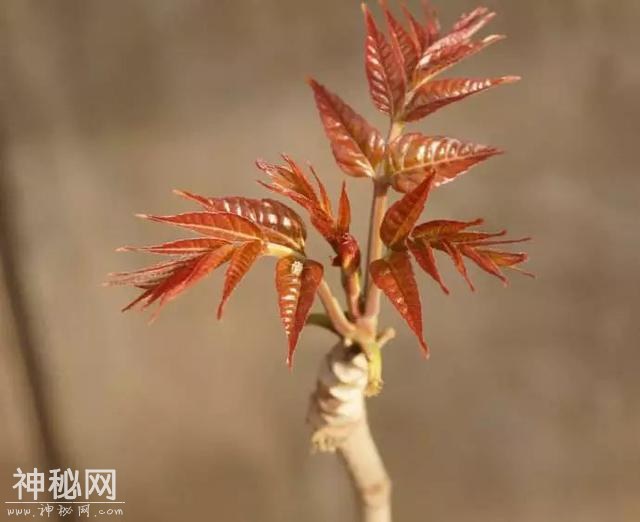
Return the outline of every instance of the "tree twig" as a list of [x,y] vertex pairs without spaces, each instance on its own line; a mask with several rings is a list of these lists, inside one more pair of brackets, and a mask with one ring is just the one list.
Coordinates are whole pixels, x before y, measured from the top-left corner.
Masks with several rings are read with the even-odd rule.
[[[377,317],[379,313],[381,292],[373,283],[369,269],[370,263],[382,256],[382,242],[379,235],[380,226],[385,215],[389,183],[385,176],[388,165],[385,159],[377,178],[374,182],[374,186],[371,209],[369,227],[367,256],[365,268],[366,272],[365,283],[365,297],[364,316],[374,334],[377,326]],[[401,134],[404,123],[395,121],[391,123],[387,137],[387,145]]]
[[338,448],[340,456],[347,468],[353,484],[360,500],[361,517],[364,522],[391,522],[391,483],[373,438],[365,415],[361,422],[357,424],[352,432]]
[[370,320],[376,320],[379,312],[380,295],[380,291],[373,282],[369,268],[370,264],[375,260],[380,258],[382,254],[382,243],[379,236],[379,231],[386,209],[388,186],[385,182],[374,181],[374,190],[372,202],[369,226],[369,235],[366,266],[366,284],[364,316]]

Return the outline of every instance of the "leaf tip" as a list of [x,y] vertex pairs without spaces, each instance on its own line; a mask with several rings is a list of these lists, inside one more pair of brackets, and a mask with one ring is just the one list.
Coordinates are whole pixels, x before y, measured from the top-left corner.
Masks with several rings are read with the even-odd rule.
[[293,370],[293,352],[292,354],[291,351],[287,354],[286,360],[285,360],[287,368],[288,368],[289,372],[292,372]]
[[483,45],[487,45],[495,43],[506,39],[507,37],[506,35],[502,34],[493,34],[484,38],[481,42]]
[[219,304],[217,308],[216,314],[216,318],[218,321],[222,319],[224,308],[228,298],[228,294],[227,296],[223,291],[223,295]]
[[471,292],[476,292],[476,289],[474,285],[468,275],[465,273],[466,274],[462,274],[464,279],[468,286]]
[[[497,15],[497,13],[493,11],[489,12],[488,11],[487,13],[483,18],[484,24],[488,23],[489,22],[494,19]],[[488,8],[483,8],[486,9],[488,10]]]

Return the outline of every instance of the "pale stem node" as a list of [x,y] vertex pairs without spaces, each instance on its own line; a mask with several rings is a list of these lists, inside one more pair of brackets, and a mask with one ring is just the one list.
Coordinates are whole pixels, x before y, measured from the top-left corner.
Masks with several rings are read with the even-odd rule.
[[365,392],[368,386],[369,374],[368,362],[364,353],[355,345],[350,348],[339,342],[323,359],[319,371],[316,389],[311,396],[307,419],[313,430],[312,443],[315,450],[337,452],[345,464],[359,499],[361,514],[363,522],[391,522],[391,483],[370,431],[368,423],[365,402]]

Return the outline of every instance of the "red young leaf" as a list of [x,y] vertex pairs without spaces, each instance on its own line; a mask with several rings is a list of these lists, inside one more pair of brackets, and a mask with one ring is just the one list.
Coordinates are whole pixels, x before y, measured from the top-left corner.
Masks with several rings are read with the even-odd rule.
[[290,198],[303,207],[308,211],[313,225],[325,238],[331,237],[334,232],[335,223],[326,194],[326,190],[314,171],[312,171],[320,188],[321,195],[320,199],[300,167],[289,157],[283,156],[287,164],[282,166],[268,164],[261,160],[257,160],[257,166],[271,178],[271,184],[260,182],[267,189]]
[[340,266],[347,275],[351,275],[358,271],[360,267],[360,250],[356,239],[349,232],[351,220],[351,211],[350,204],[346,189],[346,183],[343,182],[338,211],[338,218],[336,224],[334,237],[329,240],[337,255],[333,260],[333,266]]
[[401,6],[403,13],[409,24],[410,34],[415,48],[419,56],[426,50],[431,43],[430,37],[427,31],[415,18],[403,3]]
[[425,179],[416,187],[411,191],[406,194],[399,200],[389,207],[383,219],[380,229],[380,236],[385,245],[393,249],[403,248],[405,240],[410,233],[423,210],[433,182],[433,176]]
[[351,215],[350,204],[348,196],[346,190],[346,183],[343,182],[342,187],[339,203],[338,212],[338,217],[336,231],[339,235],[348,233],[350,227],[351,219]]
[[419,61],[417,68],[419,81],[418,84],[428,81],[436,75],[467,58],[481,51],[490,45],[504,39],[504,35],[490,35],[477,42],[463,41],[457,41],[444,46],[438,45],[438,42],[428,49],[425,52]]
[[312,170],[320,189],[321,197],[318,196],[297,164],[289,158],[285,157],[288,166],[275,166],[259,161],[257,166],[271,177],[271,184],[262,184],[268,189],[289,197],[305,208],[309,212],[312,224],[329,243],[338,255],[333,265],[340,266],[346,271],[351,273],[359,269],[360,252],[357,242],[344,226],[348,217],[346,213],[348,201],[345,188],[343,188],[341,199],[338,220],[333,215],[324,186]]
[[259,183],[269,190],[287,196],[308,210],[311,208],[316,208],[325,212],[330,213],[330,204],[326,195],[326,191],[312,168],[312,173],[321,189],[321,198],[318,194],[301,168],[294,160],[285,155],[282,156],[287,165],[280,165],[270,164],[260,159],[256,161],[257,167],[270,177],[270,183],[265,183],[259,180]]
[[[466,231],[469,227],[483,223],[482,218],[468,222],[447,220],[437,220],[428,222],[415,227],[413,231],[410,246],[420,265],[442,285],[434,263],[419,256],[434,256],[428,252],[432,247],[448,254],[453,261],[456,268],[474,291],[473,285],[470,280],[464,263],[463,256],[471,260],[483,270],[501,280],[506,284],[506,280],[499,267],[508,267],[513,268],[527,259],[526,254],[495,251],[488,247],[498,244],[512,244],[528,240],[529,238],[510,240],[497,240],[493,238],[505,235],[505,231],[493,233],[474,231]],[[531,274],[524,272],[527,276]]]
[[492,232],[468,231],[466,229],[472,226],[483,224],[484,220],[480,218],[472,221],[435,220],[424,223],[414,228],[412,235],[415,238],[423,238],[427,240],[434,241],[445,239],[452,239],[458,244],[468,244],[475,247],[482,247],[500,244],[512,244],[527,241],[531,238],[526,238],[502,240],[495,240],[494,238],[506,235],[506,231]]
[[390,37],[391,43],[397,55],[402,60],[405,77],[407,83],[411,81],[418,62],[419,54],[416,44],[412,37],[404,28],[391,12],[385,2],[383,5],[383,9]]
[[484,255],[472,246],[464,244],[459,246],[460,253],[475,263],[479,267],[486,272],[496,277],[502,281],[505,286],[507,285],[507,280],[500,270],[498,266],[489,255]]
[[399,111],[403,102],[405,87],[403,68],[401,61],[387,41],[383,33],[379,31],[375,21],[367,6],[363,4],[367,32],[365,52],[365,63],[370,92],[374,105],[381,111],[388,114],[392,117]]
[[207,238],[194,238],[192,239],[185,239],[149,246],[144,246],[140,247],[130,246],[121,247],[116,250],[119,252],[124,252],[131,251],[152,253],[174,255],[195,255],[204,253],[212,250],[228,242],[222,240]]
[[388,157],[390,169],[392,173],[392,183],[395,189],[401,192],[410,191],[423,181],[428,175],[435,174],[434,186],[438,186],[449,182],[468,171],[474,165],[490,157],[502,153],[497,148],[465,142],[452,138],[436,136],[427,136],[417,133],[410,133],[399,137],[390,144]]
[[388,258],[381,258],[371,263],[370,268],[371,275],[376,286],[382,290],[402,316],[418,338],[426,356],[430,353],[423,337],[422,315],[420,297],[408,253],[404,251],[395,251],[390,254]]
[[454,25],[450,34],[454,34],[462,38],[467,39],[471,37],[495,17],[495,13],[484,7],[479,7],[467,14],[463,14]]
[[333,214],[332,207],[326,188],[320,179],[315,170],[313,166],[310,163],[308,166],[311,172],[314,177],[320,193],[320,197],[318,201],[319,206],[327,215],[332,216]]
[[457,78],[431,81],[423,84],[416,90],[404,109],[403,121],[414,121],[424,117],[447,105],[461,100],[471,95],[482,92],[494,86],[518,81],[520,78],[516,76],[506,76],[498,78],[477,79],[467,78]]
[[475,287],[470,279],[460,250],[453,245],[449,240],[444,240],[438,243],[441,249],[447,253],[451,258],[453,262],[456,269],[463,278],[467,283],[471,291],[475,291]]
[[123,311],[128,310],[141,303],[144,309],[160,298],[160,305],[154,316],[158,313],[162,306],[222,264],[228,260],[234,248],[231,244],[221,243],[206,252],[193,256],[179,258],[173,261],[164,263],[136,271],[111,274],[112,279],[109,284],[121,284],[132,285],[145,290],[140,296],[124,308]]
[[446,252],[451,258],[456,269],[466,281],[472,291],[476,290],[468,275],[461,251],[456,244],[463,234],[468,234],[468,232],[462,232],[469,227],[482,223],[483,219],[478,219],[473,221],[467,222],[447,220],[436,220],[425,223],[416,227],[413,232],[413,236],[416,244],[420,246],[421,250],[426,250],[426,248],[432,246]]
[[[496,266],[500,268],[509,268],[518,271],[524,275],[531,277],[536,277],[531,273],[523,270],[516,265],[520,264],[528,260],[528,255],[525,253],[517,252],[507,252],[484,249],[478,248],[474,248],[476,254],[491,261]],[[519,242],[516,240],[512,241],[512,243]],[[525,238],[522,240],[527,240],[530,238]]]
[[[435,250],[447,254],[473,291],[464,258],[506,283],[505,267],[523,272],[519,266],[527,260],[526,253],[498,251],[498,245],[519,243],[530,238],[504,239],[505,231],[487,232],[470,229],[483,221],[434,220],[415,226],[433,187],[452,181],[478,163],[502,152],[495,148],[446,137],[413,133],[396,136],[403,123],[418,120],[445,106],[492,87],[519,79],[513,76],[484,79],[467,78],[434,80],[435,76],[505,37],[494,34],[474,42],[474,35],[495,16],[490,10],[482,6],[459,18],[448,33],[441,35],[438,19],[428,0],[422,0],[424,19],[419,21],[401,4],[408,26],[400,22],[390,11],[385,0],[380,0],[389,36],[380,31],[367,5],[362,5],[366,25],[365,65],[370,94],[377,109],[391,116],[393,140],[385,140],[377,130],[343,100],[313,79],[309,79],[316,105],[337,164],[348,176],[376,178],[376,167],[385,166],[378,182],[389,183],[404,195],[387,210],[379,227],[374,229],[388,249],[385,256],[370,263],[369,272],[374,284],[386,295],[418,338],[426,356],[430,352],[423,338],[421,303],[410,256],[448,294],[435,260]],[[270,254],[279,258],[276,267],[276,285],[281,319],[288,339],[287,365],[291,366],[299,336],[305,324],[323,276],[323,265],[305,258],[306,229],[298,213],[276,200],[239,197],[211,198],[177,190],[178,194],[199,204],[204,211],[164,216],[140,215],[146,219],[176,226],[198,233],[203,237],[176,240],[153,245],[118,249],[173,256],[166,262],[129,272],[111,274],[110,284],[135,286],[141,294],[124,309],[157,305],[157,310],[223,264],[229,262],[218,312],[219,318],[230,295],[259,257]],[[284,155],[284,165],[272,165],[258,160],[257,165],[270,178],[261,185],[298,203],[309,213],[311,223],[337,253],[331,262],[342,269],[342,284],[346,292],[350,319],[357,335],[361,310],[359,274],[361,255],[357,241],[350,232],[351,207],[344,182],[335,214],[325,187],[309,164],[312,180],[295,161]],[[372,293],[375,303],[368,299],[365,308],[377,318],[377,292]],[[336,331],[348,331],[346,325],[334,324]],[[373,258],[377,257],[378,244],[372,247]],[[337,311],[327,304],[329,316]]]
[[432,44],[440,38],[440,24],[435,10],[430,4],[429,0],[424,0],[422,1],[425,20],[425,32],[427,36],[427,46]]
[[507,231],[503,231],[496,233],[477,233],[469,232],[462,234],[463,238],[463,242],[465,241],[469,244],[475,247],[479,247],[492,246],[502,244],[512,244],[530,241],[531,237],[527,237],[511,240],[512,239],[502,240],[487,239],[480,236],[484,236],[491,238],[505,235]]
[[183,191],[173,191],[183,197],[197,202],[206,210],[213,212],[222,212],[235,214],[244,218],[259,226],[268,241],[291,248],[299,252],[303,251],[306,237],[306,231],[303,221],[297,213],[287,206],[273,199],[258,199],[238,197],[209,198]]
[[218,308],[217,315],[219,320],[222,315],[224,306],[232,292],[260,255],[263,249],[263,243],[259,241],[250,241],[236,248],[232,256],[226,272],[222,298]]
[[227,244],[222,246],[211,252],[200,257],[176,272],[162,283],[152,289],[145,305],[146,307],[159,298],[161,298],[158,308],[155,313],[156,316],[160,312],[161,307],[224,263],[228,260],[233,249],[232,245]]
[[375,177],[375,168],[380,161],[384,153],[384,141],[380,133],[358,114],[339,97],[314,80],[310,78],[308,81],[313,90],[317,107],[334,155],[339,166],[346,174],[358,177],[366,176]]
[[292,159],[283,154],[283,158],[288,165],[271,165],[259,159],[256,163],[257,167],[267,174],[271,179],[271,185],[260,183],[268,189],[279,193],[289,197],[306,208],[310,205],[320,206],[318,198],[313,187],[300,168]]
[[451,49],[460,44],[469,42],[471,37],[491,20],[496,15],[486,8],[480,7],[475,10],[471,13],[467,15],[463,15],[460,19],[454,26],[453,30],[441,38],[436,41],[425,51],[425,55],[434,53],[444,49]]
[[178,269],[189,263],[200,255],[188,255],[184,256],[179,256],[171,261],[154,265],[133,271],[108,273],[108,277],[111,278],[105,285],[112,286],[128,285],[140,288],[149,288],[154,286],[159,282],[165,279]]
[[287,359],[287,363],[291,368],[293,361],[293,357],[300,332],[304,326],[315,297],[316,290],[322,280],[323,268],[318,262],[307,260],[300,260],[292,256],[280,259],[276,266],[276,286],[278,294],[280,315],[288,340],[289,345]]
[[335,241],[332,245],[337,255],[332,261],[333,266],[338,266],[342,268],[346,275],[351,275],[357,272],[360,268],[361,255],[358,243],[354,236],[349,233],[347,233],[337,237]]
[[195,231],[203,235],[226,241],[240,241],[263,240],[264,236],[261,230],[258,226],[246,219],[235,214],[219,212],[218,213],[208,212],[195,212],[166,216],[157,216],[142,214],[138,216],[145,219],[174,225]]
[[143,216],[153,220],[194,230],[209,237],[185,239],[144,247],[124,247],[118,250],[148,252],[175,256],[173,260],[136,271],[112,274],[110,284],[133,285],[143,290],[142,294],[124,309],[129,309],[140,303],[145,307],[159,300],[158,312],[162,306],[223,263],[230,260],[218,313],[220,317],[225,303],[234,289],[258,257],[265,254],[281,257],[292,252],[296,244],[284,249],[271,242],[281,240],[288,245],[295,239],[303,243],[305,234],[301,220],[292,210],[276,201],[236,197],[222,198],[207,198],[189,193],[177,192],[183,196],[197,202],[208,211],[174,216]]
[[449,290],[444,283],[437,268],[433,251],[428,241],[422,241],[418,239],[415,239],[408,242],[408,246],[421,268],[428,274],[438,283],[445,294],[449,294]]
[[422,224],[415,227],[412,233],[412,237],[417,238],[422,238],[435,241],[454,236],[458,236],[460,232],[472,226],[483,224],[484,220],[480,218],[475,220],[466,222],[462,221],[444,220],[433,220]]
[[[485,256],[488,256],[498,267],[513,267],[518,264],[525,262],[528,258],[527,254],[523,253],[501,252],[483,249],[476,249],[477,252]],[[526,276],[531,274],[525,272]]]
[[172,261],[165,262],[133,271],[119,272],[112,272],[107,274],[110,280],[104,284],[108,286],[130,285],[142,288],[148,281],[153,280],[161,279],[196,256],[182,256]]

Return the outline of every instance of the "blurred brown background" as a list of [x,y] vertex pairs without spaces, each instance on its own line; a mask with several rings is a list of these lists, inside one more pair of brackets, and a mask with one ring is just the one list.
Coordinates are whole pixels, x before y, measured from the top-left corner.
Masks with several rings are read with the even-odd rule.
[[[43,404],[63,466],[117,468],[119,498],[126,501],[127,520],[311,521],[350,520],[353,507],[349,485],[333,456],[310,456],[304,416],[319,359],[334,340],[314,328],[304,332],[293,374],[284,367],[285,341],[276,312],[272,260],[261,261],[230,301],[222,324],[213,319],[222,280],[219,273],[168,307],[152,327],[143,316],[117,311],[134,294],[127,289],[100,289],[105,272],[135,268],[150,259],[113,252],[116,246],[175,237],[175,231],[133,219],[134,212],[173,213],[189,208],[169,192],[174,186],[212,195],[259,195],[254,157],[276,160],[282,150],[314,163],[336,196],[341,176],[334,167],[304,77],[313,73],[376,123],[385,125],[368,100],[362,65],[363,30],[357,1],[66,1],[4,0],[0,8],[2,59],[1,99],[3,261],[10,282],[0,291],[0,500],[12,500],[15,468],[45,467],[19,344],[33,346],[41,372]],[[513,235],[534,235],[529,268],[539,274],[536,281],[514,276],[508,289],[474,270],[478,292],[471,295],[451,269],[443,270],[454,294],[448,298],[422,276],[426,334],[434,353],[428,364],[394,311],[386,306],[384,323],[395,325],[402,334],[385,352],[385,391],[370,402],[371,422],[395,485],[394,509],[397,521],[630,522],[640,520],[639,247],[640,183],[637,172],[640,70],[638,66],[640,5],[636,0],[487,1],[500,14],[489,29],[511,37],[454,70],[453,75],[521,74],[525,81],[483,95],[437,113],[419,128],[505,147],[510,152],[438,191],[429,204],[428,218],[485,218],[492,229],[507,226]],[[360,235],[364,232],[370,187],[350,180]],[[436,2],[446,27],[475,1],[449,0]],[[330,253],[317,241],[310,249],[322,260]]]

